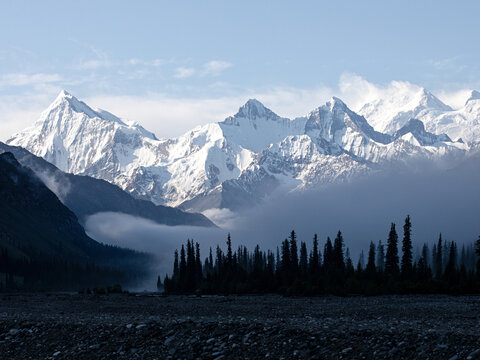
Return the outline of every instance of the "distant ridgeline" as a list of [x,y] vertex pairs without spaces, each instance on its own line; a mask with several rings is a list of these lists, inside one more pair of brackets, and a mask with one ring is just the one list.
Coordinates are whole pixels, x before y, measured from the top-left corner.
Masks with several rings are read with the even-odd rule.
[[87,235],[74,213],[64,206],[55,194],[28,168],[20,165],[12,153],[4,152],[0,158],[0,291],[11,291],[78,290],[84,287],[101,287],[120,283],[125,285],[142,274],[144,266],[150,260],[148,255],[129,250],[98,243]]
[[[410,216],[406,217],[403,228],[402,255],[400,260],[398,253],[398,237],[394,223],[392,223],[385,248],[380,240],[377,246],[371,241],[366,266],[363,251],[355,268],[351,259],[348,248],[344,254],[344,241],[340,230],[333,242],[328,238],[324,246],[323,255],[320,250],[317,235],[313,236],[313,247],[309,253],[305,242],[300,242],[299,252],[295,231],[291,232],[289,239],[285,239],[275,253],[269,250],[264,253],[257,244],[252,254],[245,246],[240,246],[237,251],[232,251],[230,234],[227,239],[227,254],[223,253],[218,245],[214,255],[211,248],[208,256],[202,264],[199,244],[189,240],[186,246],[182,245],[180,252],[175,251],[174,258],[173,275],[164,277],[165,293],[243,294],[257,294],[276,293],[286,295],[319,295],[323,294],[346,295],[362,294],[366,295],[412,293],[446,293],[455,294],[478,293],[480,289],[480,238],[474,243],[462,247],[460,254],[456,243],[443,241],[441,235],[430,251],[428,244],[424,244],[417,260],[413,260]],[[159,290],[162,285],[159,276],[157,284]]]

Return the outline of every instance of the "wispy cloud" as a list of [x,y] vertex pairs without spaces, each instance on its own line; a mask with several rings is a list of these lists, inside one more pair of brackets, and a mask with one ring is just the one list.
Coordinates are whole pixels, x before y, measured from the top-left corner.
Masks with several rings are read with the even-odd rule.
[[459,64],[459,60],[461,60],[461,56],[456,55],[458,56],[456,56],[451,57],[438,59],[432,59],[428,60],[428,63],[436,70],[441,71],[445,71],[447,70],[451,72],[451,71],[458,72],[462,71],[467,68],[466,67],[465,65]]
[[202,76],[219,76],[222,72],[228,68],[232,67],[233,65],[232,63],[225,61],[223,61],[213,60],[203,65],[201,73]]
[[126,62],[127,65],[136,66],[140,66],[159,67],[170,63],[174,60],[168,60],[157,58],[152,60],[148,60],[136,58],[132,58],[127,61]]
[[188,78],[194,75],[195,73],[195,69],[193,68],[179,67],[177,68],[176,68],[174,76],[176,78],[185,79],[183,78]]
[[0,87],[17,86],[30,86],[34,85],[43,84],[57,83],[63,80],[59,74],[37,73],[32,74],[24,73],[12,73],[8,74],[0,75]]
[[109,61],[105,59],[95,59],[91,60],[81,60],[77,67],[78,69],[83,70],[92,70],[96,69],[103,68],[111,67],[113,64]]
[[116,63],[109,58],[108,54],[103,51],[92,46],[88,46],[92,54],[94,55],[90,58],[81,58],[78,63],[78,64],[73,67],[78,70],[93,70],[101,68],[108,68],[116,65]]

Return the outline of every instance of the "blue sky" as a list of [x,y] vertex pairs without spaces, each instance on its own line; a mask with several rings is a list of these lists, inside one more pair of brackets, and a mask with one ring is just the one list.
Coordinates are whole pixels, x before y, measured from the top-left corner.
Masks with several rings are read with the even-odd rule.
[[303,115],[333,94],[347,99],[347,103],[362,102],[358,94],[347,94],[342,89],[342,81],[352,83],[368,81],[372,86],[385,87],[394,79],[423,86],[442,95],[444,100],[456,92],[480,87],[480,50],[478,45],[480,1],[328,1],[176,1],[18,1],[0,2],[0,141],[34,121],[62,87],[92,105],[105,108],[120,116],[138,121],[162,136],[178,135],[193,125],[219,120],[233,112],[249,97],[255,96],[283,116]]

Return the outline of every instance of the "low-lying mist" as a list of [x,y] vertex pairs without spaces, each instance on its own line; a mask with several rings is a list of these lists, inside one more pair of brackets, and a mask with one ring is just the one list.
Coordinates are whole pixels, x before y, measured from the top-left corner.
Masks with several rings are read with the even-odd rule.
[[225,247],[227,232],[231,233],[234,247],[241,244],[252,249],[258,243],[262,249],[274,249],[295,229],[299,241],[306,241],[309,248],[314,233],[318,233],[322,246],[328,235],[333,238],[338,230],[342,231],[346,245],[350,250],[355,264],[361,249],[367,251],[369,242],[386,241],[391,222],[395,222],[401,241],[403,221],[407,215],[412,216],[414,251],[425,242],[432,243],[437,240],[440,232],[445,240],[454,240],[460,244],[476,240],[480,232],[480,168],[478,158],[473,158],[451,171],[431,169],[421,171],[400,173],[395,171],[385,172],[347,184],[331,185],[323,189],[297,192],[269,199],[262,205],[235,213],[225,209],[210,210],[205,214],[222,227],[218,228],[206,228],[190,226],[169,226],[159,225],[150,221],[118,213],[102,213],[91,216],[86,223],[86,229],[89,235],[101,242],[153,253],[157,256],[158,264],[152,271],[152,278],[144,285],[151,289],[158,274],[162,277],[171,271],[174,250],[188,239],[193,239],[201,244],[202,258],[207,256],[209,247],[218,245]]

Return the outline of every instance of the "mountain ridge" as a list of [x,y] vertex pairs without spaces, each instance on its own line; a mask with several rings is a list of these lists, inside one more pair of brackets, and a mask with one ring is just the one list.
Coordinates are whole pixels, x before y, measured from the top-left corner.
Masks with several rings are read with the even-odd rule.
[[[7,143],[24,147],[56,165],[64,171],[101,178],[117,185],[137,198],[150,200],[156,203],[202,211],[205,207],[187,207],[201,199],[203,204],[214,203],[223,207],[236,208],[235,202],[219,199],[262,198],[273,190],[265,186],[284,188],[288,191],[339,181],[349,181],[359,173],[375,171],[382,163],[394,161],[405,163],[411,158],[422,157],[434,160],[448,153],[465,153],[469,148],[461,142],[451,141],[447,136],[431,134],[417,125],[410,130],[417,134],[396,136],[379,132],[372,127],[366,117],[354,112],[342,100],[335,98],[304,116],[292,119],[282,118],[255,99],[248,100],[235,114],[222,121],[197,127],[177,138],[157,140],[156,136],[144,136],[138,130],[127,125],[112,125],[97,112],[87,130],[76,124],[87,116],[67,107],[61,115],[56,106],[43,113],[37,125],[13,136]],[[40,125],[56,121],[61,125],[45,128]],[[420,94],[429,100],[431,93],[422,90]],[[221,197],[214,201],[205,200],[210,196]]]

